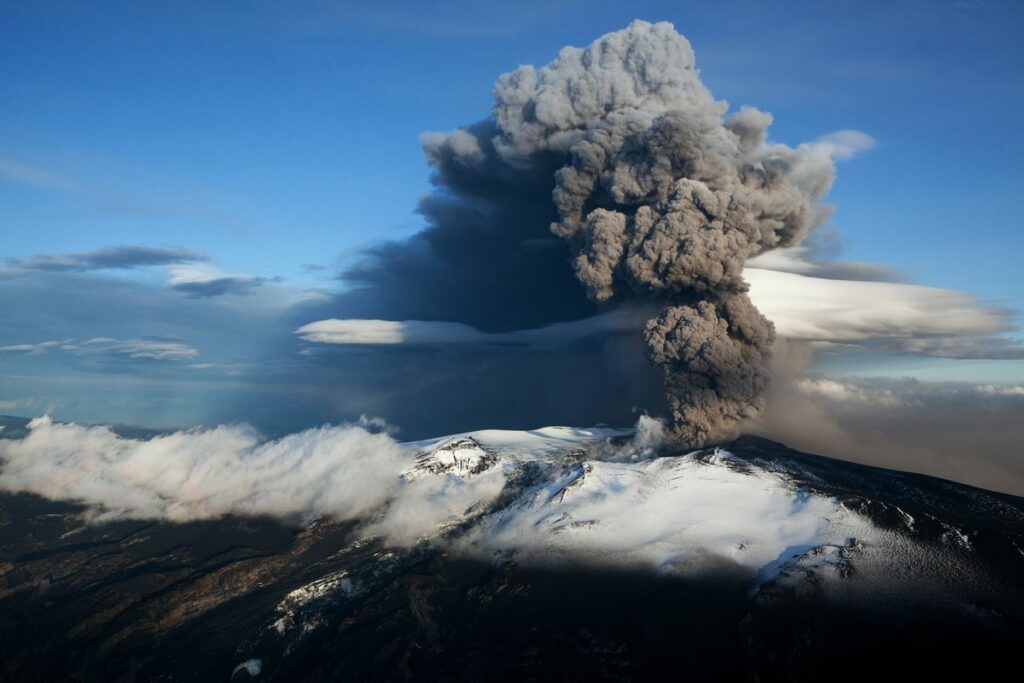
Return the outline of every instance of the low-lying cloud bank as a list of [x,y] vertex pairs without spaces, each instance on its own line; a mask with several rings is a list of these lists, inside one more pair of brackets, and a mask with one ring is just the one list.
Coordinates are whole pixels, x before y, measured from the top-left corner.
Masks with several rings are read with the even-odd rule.
[[302,525],[324,516],[336,520],[361,520],[361,534],[381,537],[396,545],[413,545],[479,513],[494,502],[518,476],[515,457],[534,459],[534,470],[559,481],[567,452],[579,452],[572,447],[587,443],[590,459],[625,462],[650,459],[666,436],[663,423],[643,416],[631,440],[613,443],[606,437],[628,436],[631,430],[550,428],[531,432],[491,430],[480,433],[507,458],[496,466],[484,449],[458,451],[461,458],[481,457],[485,462],[482,471],[443,470],[448,462],[443,455],[421,469],[417,454],[460,438],[442,439],[435,443],[397,443],[383,421],[364,418],[357,424],[310,429],[278,439],[265,439],[252,427],[236,425],[176,432],[147,439],[122,437],[107,427],[60,423],[45,416],[31,421],[23,438],[0,439],[0,491],[32,493],[49,499],[79,503],[86,507],[86,519],[93,522],[139,519],[176,523],[233,516],[267,516]]
[[[358,424],[319,427],[268,440],[246,424],[174,432],[147,439],[123,437],[108,427],[55,422],[47,416],[31,420],[23,437],[0,439],[0,490],[83,504],[90,520],[143,519],[178,522],[234,516],[267,516],[303,524],[324,516],[338,520],[363,519],[366,533],[383,536],[398,544],[413,544],[422,537],[435,534],[449,519],[463,519],[469,510],[494,500],[503,490],[513,472],[499,466],[469,477],[414,471],[422,443],[399,444],[383,420],[362,418]],[[516,447],[533,446],[532,454],[542,456],[546,448],[587,441],[592,447],[591,457],[607,460],[649,459],[665,436],[664,424],[643,416],[631,441],[613,446],[603,440],[605,435],[628,435],[630,430],[553,428],[571,434],[567,439],[544,439],[525,432],[488,431]]]
[[[339,520],[361,519],[364,532],[405,546],[479,512],[498,499],[517,472],[504,466],[490,467],[470,477],[435,472],[421,477],[416,456],[423,443],[399,443],[380,420],[310,429],[270,440],[248,425],[229,425],[175,432],[147,439],[122,437],[107,427],[54,422],[45,416],[32,421],[24,437],[0,439],[0,491],[32,493],[50,499],[81,503],[90,520],[143,519],[177,522],[235,516],[269,516],[301,525],[323,516]],[[777,382],[769,408],[754,431],[802,450],[871,465],[918,472],[1024,496],[1020,446],[1024,436],[1024,386],[921,383],[907,380],[843,380],[798,376]],[[607,442],[606,436],[628,434],[622,430],[553,428],[531,432],[479,431],[503,452],[512,448],[557,479],[567,449],[586,441],[589,461],[610,464],[609,472],[630,481],[658,465],[645,465],[658,451],[665,438],[664,423],[642,416],[629,442]],[[497,526],[487,534],[526,536],[529,529]],[[690,506],[693,497],[659,499],[658,506]],[[546,454],[552,443],[563,450],[549,463]],[[611,464],[630,465],[621,471]]]
[[731,571],[753,578],[792,548],[844,543],[854,524],[858,540],[870,533],[870,524],[829,497],[795,491],[781,476],[758,468],[730,469],[728,453],[716,452],[697,457],[672,450],[659,459],[657,449],[670,443],[665,423],[644,417],[635,429],[549,427],[531,431],[484,430],[437,440],[398,444],[375,422],[307,430],[278,440],[262,440],[252,429],[234,426],[174,433],[146,440],[118,437],[107,428],[55,423],[45,417],[33,421],[23,439],[0,439],[0,488],[86,504],[89,522],[125,518],[179,522],[233,515],[270,516],[304,524],[323,516],[360,522],[358,533],[407,548],[428,539],[455,553],[487,560],[511,556],[534,565],[567,561],[643,568],[676,574]]
[[144,440],[119,437],[107,427],[55,423],[45,416],[32,421],[25,438],[0,440],[0,489],[13,492],[25,491],[52,499],[83,503],[97,519],[136,518],[180,522],[233,515],[270,516],[301,521],[325,514],[341,519],[356,517],[381,505],[396,490],[401,467],[408,462],[402,447],[387,434],[356,425],[317,428],[266,441],[250,426],[227,426],[178,432]]

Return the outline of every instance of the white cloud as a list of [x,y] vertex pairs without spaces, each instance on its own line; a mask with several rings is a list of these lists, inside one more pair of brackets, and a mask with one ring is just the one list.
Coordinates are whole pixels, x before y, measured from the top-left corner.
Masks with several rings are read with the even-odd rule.
[[479,474],[469,477],[443,475],[421,477],[402,481],[401,488],[389,505],[386,513],[366,528],[369,534],[384,536],[397,545],[412,545],[423,537],[434,535],[438,529],[448,524],[463,520],[471,508],[483,506],[494,501],[505,488],[509,478],[509,473],[500,468],[492,468]]
[[887,266],[859,261],[818,261],[813,259],[811,247],[798,246],[771,250],[746,261],[746,268],[779,271],[809,275],[820,278],[846,280],[883,281],[894,282],[904,280],[903,276],[897,271]]
[[15,345],[0,346],[0,353],[8,353],[31,352],[37,349],[37,345],[33,344],[13,344]]
[[1005,311],[983,305],[972,295],[956,291],[903,283],[841,280],[817,278],[797,273],[748,268],[743,275],[750,284],[750,297],[761,312],[774,323],[779,336],[797,340],[833,342],[870,346],[899,352],[951,357],[1011,358],[1024,356],[1024,350],[1013,342],[992,336],[1008,331],[1008,320]]
[[166,267],[165,271],[168,275],[167,284],[172,287],[189,284],[202,283],[207,283],[228,276],[228,274],[218,269],[208,265],[191,263]]
[[82,352],[95,353],[110,353],[127,356],[131,358],[140,359],[167,360],[187,360],[195,357],[199,354],[197,350],[181,342],[140,339],[131,339],[122,341],[107,341],[93,345],[92,350]]
[[820,146],[827,151],[831,159],[835,161],[844,161],[852,158],[875,147],[877,143],[873,137],[863,132],[849,129],[834,132],[818,138],[813,144]]
[[363,514],[385,502],[397,486],[397,476],[405,462],[403,449],[387,434],[370,432],[359,426],[326,427],[304,431],[277,440],[265,441],[251,427],[229,426],[180,432],[143,440],[117,437],[109,428],[55,423],[45,417],[31,421],[29,435],[17,440],[0,440],[0,490],[31,492],[45,497],[84,503],[100,518],[135,518],[180,521],[221,517],[229,514],[308,518],[321,513],[347,519]]
[[977,391],[986,394],[1009,397],[1020,397],[1024,398],[1024,385],[982,385],[977,387]]
[[251,276],[227,273],[208,265],[195,263],[167,266],[165,270],[169,276],[167,282],[168,286],[185,294],[196,298],[216,296],[224,294],[247,294],[264,283],[264,279]]
[[46,189],[54,189],[68,191],[79,191],[79,185],[73,181],[51,172],[8,159],[0,159],[0,179],[10,182]]
[[299,328],[296,332],[303,340],[327,344],[354,344],[377,345],[407,344],[420,345],[439,345],[465,343],[480,343],[488,336],[473,328],[463,324],[431,321],[395,321],[364,319],[328,319],[310,323]]
[[800,379],[793,382],[793,387],[801,393],[811,397],[839,401],[846,403],[857,403],[881,407],[896,407],[908,405],[910,399],[891,389],[884,387],[868,387],[845,381],[828,378],[818,377]]
[[558,323],[540,328],[497,333],[485,333],[465,324],[434,321],[398,321],[355,319],[329,319],[312,322],[299,328],[296,332],[303,340],[324,344],[405,345],[439,346],[464,344],[487,345],[507,345],[540,347],[567,344],[597,335],[640,329],[652,313],[649,307],[628,307],[624,306],[607,313],[577,321]]
[[120,340],[108,337],[95,337],[74,345],[74,339],[59,341],[54,340],[31,344],[17,344],[0,347],[0,353],[21,353],[36,355],[53,351],[58,351],[81,355],[109,355],[122,356],[134,359],[167,360],[173,361],[186,360],[196,357],[199,351],[179,340],[152,338],[135,338]]
[[0,347],[0,353],[23,353],[35,355],[47,352],[54,349],[63,349],[74,340],[63,340],[65,341],[52,340],[35,343],[26,343],[9,345]]

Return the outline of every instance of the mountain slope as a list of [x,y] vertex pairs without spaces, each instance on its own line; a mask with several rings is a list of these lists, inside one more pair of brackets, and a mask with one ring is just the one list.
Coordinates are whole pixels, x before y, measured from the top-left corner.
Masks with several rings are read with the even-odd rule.
[[1009,658],[1024,629],[1024,500],[926,477],[866,467],[797,452],[750,436],[718,448],[655,457],[649,443],[629,430],[548,428],[529,432],[487,430],[404,445],[409,458],[398,493],[385,507],[363,520],[340,522],[324,518],[297,529],[270,519],[228,519],[180,524],[126,521],[89,525],[78,507],[21,494],[0,497],[0,678],[106,680],[345,680],[414,678],[627,680],[671,673],[709,680],[860,678],[868,671],[941,672],[963,665],[975,671]]

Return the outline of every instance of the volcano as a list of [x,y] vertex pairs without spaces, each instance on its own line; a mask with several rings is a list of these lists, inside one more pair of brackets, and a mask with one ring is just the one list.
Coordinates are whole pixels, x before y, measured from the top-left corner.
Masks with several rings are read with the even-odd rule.
[[[980,672],[1011,664],[1024,629],[1024,500],[921,475],[878,469],[795,451],[756,436],[692,452],[654,453],[625,429],[551,427],[532,431],[486,430],[403,444],[409,464],[399,477],[406,495],[364,519],[340,521],[322,517],[295,524],[269,518],[224,518],[178,524],[143,520],[96,521],[80,506],[23,493],[0,495],[0,676],[3,680],[162,681],[197,680],[637,680],[668,676],[698,680],[811,680]],[[396,540],[387,520],[418,515],[415,501],[449,500],[455,513],[413,538]]]

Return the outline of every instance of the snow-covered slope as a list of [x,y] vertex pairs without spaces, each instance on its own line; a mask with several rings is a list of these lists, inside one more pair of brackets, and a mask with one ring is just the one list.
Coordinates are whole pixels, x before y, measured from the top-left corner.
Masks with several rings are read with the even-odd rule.
[[[941,553],[970,556],[972,532],[938,518],[927,507],[958,500],[944,509],[968,515],[981,504],[994,506],[992,494],[951,483],[800,454],[756,438],[738,442],[739,452],[718,448],[674,454],[657,451],[659,424],[642,419],[639,431],[630,429],[550,427],[531,431],[486,430],[403,444],[414,463],[402,474],[403,486],[382,519],[389,520],[404,505],[418,507],[432,526],[416,525],[418,542],[442,543],[452,552],[532,563],[573,562],[627,566],[680,575],[728,568],[761,582],[810,552],[816,557],[842,555],[843,574],[849,576],[854,565],[866,569],[872,562],[884,564],[893,558]],[[1005,504],[997,512],[1023,524],[1019,508]],[[924,507],[913,514],[891,500]],[[392,525],[386,521],[369,529],[387,533]]]
[[[772,443],[753,439],[735,446],[674,454],[656,454],[657,424],[648,423],[639,430],[548,428],[526,432],[487,430],[404,444],[412,463],[403,473],[399,493],[363,533],[383,535],[392,549],[361,565],[294,591],[279,604],[271,629],[277,636],[304,638],[342,605],[373,590],[374,581],[387,582],[434,550],[491,564],[555,569],[568,567],[637,571],[681,579],[722,578],[742,582],[750,600],[776,600],[780,594],[808,595],[849,604],[924,599],[939,609],[977,609],[976,604],[1007,589],[1005,578],[974,555],[970,531],[935,517],[933,497],[943,499],[945,482],[920,478],[939,490],[907,489],[908,476],[799,454]],[[1000,512],[1016,522],[1016,533],[1024,530],[1020,509],[1008,505]],[[897,498],[922,505],[911,512],[892,502]],[[971,495],[971,488],[948,484],[962,497]],[[1008,536],[1000,541],[1012,553],[1014,539]],[[978,491],[979,499],[991,503],[990,494]],[[857,490],[873,491],[878,497],[859,495]],[[918,518],[935,520],[924,528]],[[951,575],[959,576],[950,592]]]
[[[626,430],[588,430],[549,428],[531,432],[483,431],[409,445],[417,463],[404,474],[409,481],[431,476],[447,480],[438,490],[480,490],[480,498],[466,498],[464,513],[444,520],[443,529],[472,518],[474,522],[450,540],[456,553],[490,555],[537,563],[580,562],[651,568],[659,572],[682,574],[727,567],[756,577],[788,551],[826,545],[840,546],[874,531],[869,520],[848,510],[833,498],[801,491],[779,475],[753,466],[744,466],[727,451],[719,449],[655,458],[653,452],[637,455]],[[479,487],[473,479],[496,475],[503,485]]]
[[[747,437],[719,447],[690,452],[665,450],[655,421],[641,420],[637,429],[553,427],[528,431],[485,430],[402,444],[325,428],[276,446],[318,472],[325,463],[360,463],[376,474],[360,508],[344,504],[361,486],[334,467],[298,498],[338,503],[308,508],[317,511],[300,529],[265,516],[231,516],[180,523],[132,519],[96,520],[81,506],[0,492],[0,678],[60,679],[75,670],[83,680],[123,678],[128,663],[137,680],[461,679],[568,677],[581,680],[658,678],[669,670],[708,680],[790,680],[794,661],[808,667],[802,680],[818,680],[854,650],[864,653],[853,673],[865,662],[900,659],[916,666],[962,647],[989,658],[1024,631],[1024,500],[939,480],[802,454],[765,440]],[[119,446],[144,455],[158,445],[132,441]],[[306,510],[289,496],[273,497],[284,510]],[[237,510],[246,510],[247,492],[239,487]]]
[[[652,449],[637,448],[632,430],[591,429],[587,430],[554,427],[528,432],[486,430],[407,445],[416,463],[404,473],[407,489],[398,495],[396,506],[411,498],[422,504],[425,497],[441,508],[447,497],[459,498],[459,506],[431,529],[420,529],[419,540],[433,537],[460,554],[497,557],[530,563],[574,562],[650,569],[662,573],[682,575],[724,569],[764,579],[784,563],[785,558],[825,546],[842,548],[875,541],[881,534],[868,518],[847,508],[833,497],[801,489],[781,474],[744,462],[722,448],[657,458]],[[433,478],[432,496],[414,490]]]

